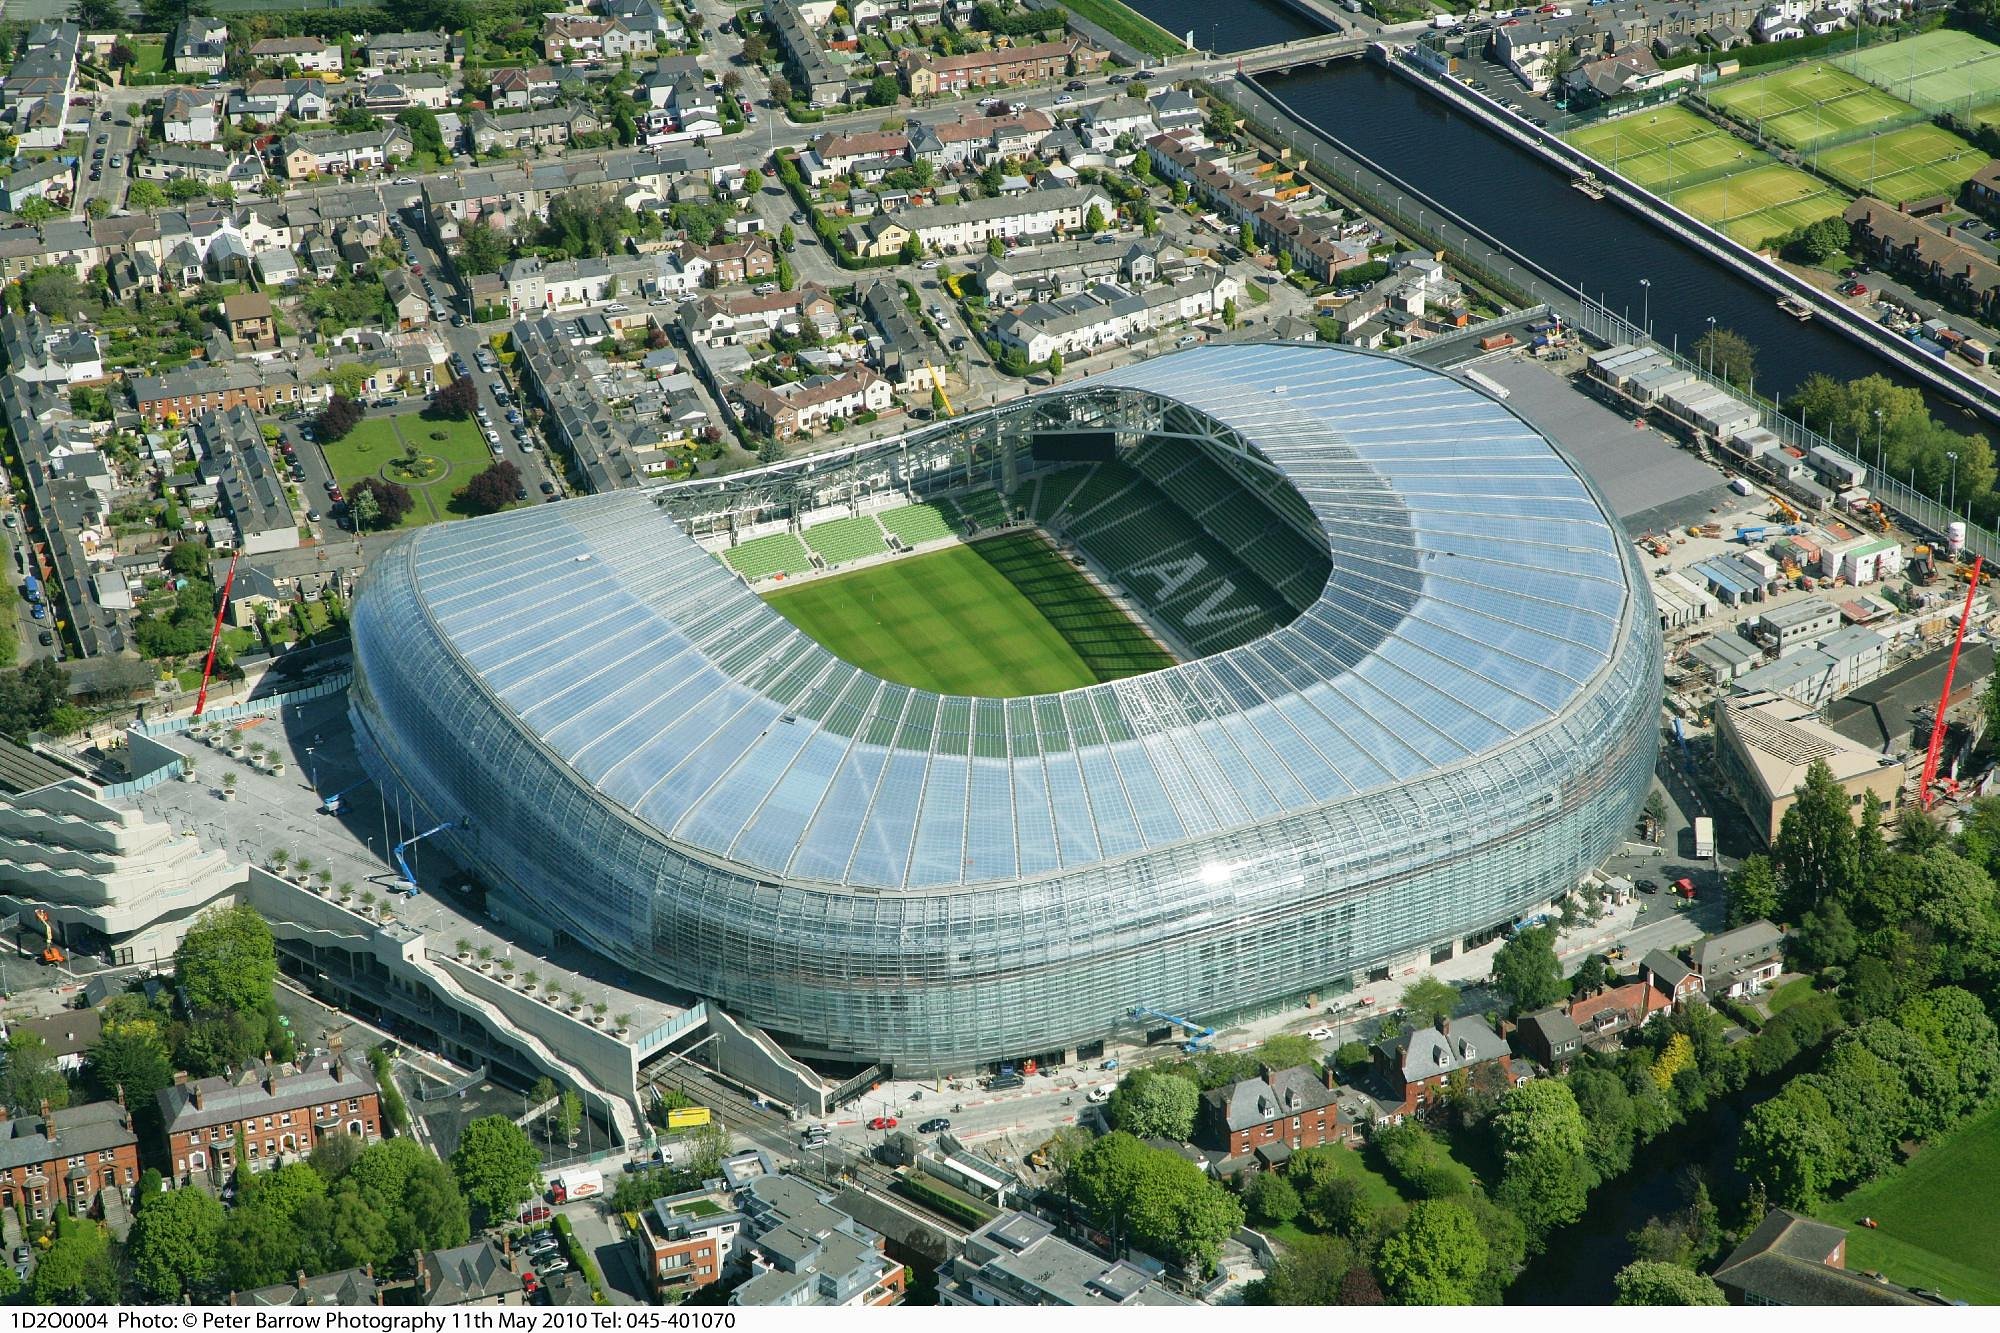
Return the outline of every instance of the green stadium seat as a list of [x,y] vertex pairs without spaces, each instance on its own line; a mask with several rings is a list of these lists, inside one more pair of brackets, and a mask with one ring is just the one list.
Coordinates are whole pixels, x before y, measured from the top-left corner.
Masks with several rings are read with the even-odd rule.
[[744,541],[724,552],[724,561],[754,583],[780,574],[800,575],[811,571],[812,565],[806,549],[797,536],[789,533],[776,533]]
[[887,550],[883,530],[872,516],[842,518],[820,523],[806,529],[804,535],[805,544],[821,556],[829,565],[839,565],[882,554]]
[[914,504],[878,513],[876,517],[883,528],[907,545],[913,546],[925,542],[944,539],[954,535],[952,520],[941,508],[932,504]]
[[989,528],[1005,524],[1010,517],[1005,499],[997,489],[983,488],[957,497],[957,506],[966,519],[975,523],[981,528]]

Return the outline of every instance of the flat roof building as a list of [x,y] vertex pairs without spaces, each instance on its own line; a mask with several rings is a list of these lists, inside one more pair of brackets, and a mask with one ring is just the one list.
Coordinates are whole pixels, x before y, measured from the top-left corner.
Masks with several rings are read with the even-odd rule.
[[1897,803],[1905,775],[1905,766],[1851,740],[1822,723],[1813,708],[1787,697],[1763,691],[1720,700],[1715,707],[1717,754],[1722,770],[1765,840],[1773,839],[1812,763],[1824,761],[1848,796],[1857,820],[1866,793],[1872,791],[1892,808]]

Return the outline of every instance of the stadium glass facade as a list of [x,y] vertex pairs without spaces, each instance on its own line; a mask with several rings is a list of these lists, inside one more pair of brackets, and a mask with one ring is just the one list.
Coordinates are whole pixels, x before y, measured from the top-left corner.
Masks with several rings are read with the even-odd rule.
[[[355,607],[354,717],[364,759],[383,786],[456,830],[452,850],[518,912],[762,1026],[797,1053],[948,1070],[1109,1036],[1136,1005],[1202,1018],[1299,995],[1502,922],[1563,892],[1625,836],[1651,777],[1660,689],[1658,628],[1632,550],[1599,498],[1558,450],[1499,403],[1440,373],[1350,349],[1290,345],[1205,348],[1165,357],[895,440],[718,482],[599,496],[414,532],[376,562]],[[1312,523],[1331,557],[1323,587],[1292,620],[1249,642],[1150,674],[1052,696],[1000,699],[935,696],[869,677],[791,627],[689,533],[718,534],[736,517],[1020,476],[1035,432],[1114,429],[1122,449],[1199,448],[1272,496],[1271,524]]]

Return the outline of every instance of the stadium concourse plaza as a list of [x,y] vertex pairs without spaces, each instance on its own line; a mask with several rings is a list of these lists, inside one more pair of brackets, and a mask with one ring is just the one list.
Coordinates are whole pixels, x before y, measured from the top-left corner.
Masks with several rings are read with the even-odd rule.
[[412,534],[377,560],[355,602],[352,712],[358,756],[388,800],[485,886],[487,911],[546,947],[586,949],[758,1029],[792,1056],[828,1070],[956,1071],[1020,1058],[1082,1059],[1180,1016],[1208,1024],[1327,1000],[1393,971],[1447,959],[1565,894],[1626,836],[1652,775],[1660,689],[1658,628],[1631,548],[1604,501],[1558,448],[1504,405],[1455,378],[1395,358],[1325,346],[1236,344],[1167,355],[897,437],[723,478],[529,508]]

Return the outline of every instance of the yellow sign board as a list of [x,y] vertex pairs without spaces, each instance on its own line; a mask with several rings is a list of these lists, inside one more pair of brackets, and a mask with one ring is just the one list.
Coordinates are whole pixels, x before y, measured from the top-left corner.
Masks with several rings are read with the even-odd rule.
[[711,1109],[706,1107],[687,1107],[668,1110],[667,1129],[672,1130],[706,1126],[711,1122],[712,1114]]

